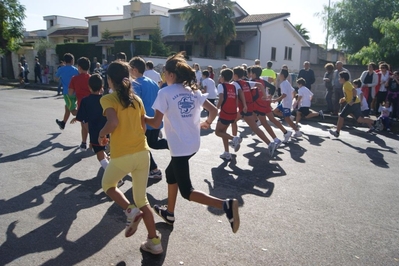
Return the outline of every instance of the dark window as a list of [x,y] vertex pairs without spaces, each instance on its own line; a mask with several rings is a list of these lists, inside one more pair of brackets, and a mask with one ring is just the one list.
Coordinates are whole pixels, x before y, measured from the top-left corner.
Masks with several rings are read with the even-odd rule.
[[225,49],[225,56],[237,57],[241,57],[241,45],[239,44],[229,44]]
[[140,40],[140,35],[134,35],[134,40]]
[[52,20],[48,21],[50,22],[50,27],[54,26],[54,21]]
[[192,45],[180,45],[179,47],[179,51],[185,51],[187,56],[192,56]]
[[271,50],[271,61],[276,61],[276,47],[272,47]]
[[71,39],[64,39],[64,43],[70,43],[71,41]]
[[285,60],[292,60],[292,48],[290,47],[285,47],[284,61]]
[[84,43],[86,41],[83,39],[77,39],[77,42],[80,43]]
[[92,25],[91,30],[91,36],[94,37],[98,37],[98,25]]

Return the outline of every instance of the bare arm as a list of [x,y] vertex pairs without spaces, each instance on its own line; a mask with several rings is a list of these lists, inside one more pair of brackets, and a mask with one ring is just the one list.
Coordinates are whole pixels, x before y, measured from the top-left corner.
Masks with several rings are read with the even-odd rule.
[[115,109],[111,108],[107,108],[105,111],[105,116],[106,114],[107,121],[103,128],[100,130],[99,134],[99,138],[98,140],[100,145],[104,146],[108,143],[108,139],[105,138],[105,136],[111,133],[115,130],[118,125],[119,121],[117,117],[117,115]]
[[145,114],[145,118],[144,122],[150,126],[154,128],[159,128],[162,122],[164,114],[161,112],[157,110],[155,110],[155,114],[154,117],[149,117],[146,115]]
[[210,102],[207,100],[206,99],[203,105],[204,109],[206,109],[208,112],[208,116],[206,120],[200,124],[201,128],[204,129],[208,129],[212,123],[213,121],[216,117],[218,113],[218,109]]

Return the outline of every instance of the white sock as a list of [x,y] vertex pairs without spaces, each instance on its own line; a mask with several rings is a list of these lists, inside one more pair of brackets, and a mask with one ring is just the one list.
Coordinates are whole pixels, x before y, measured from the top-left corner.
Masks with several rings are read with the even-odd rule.
[[104,170],[106,169],[109,163],[110,162],[106,159],[104,159],[100,161],[100,163]]

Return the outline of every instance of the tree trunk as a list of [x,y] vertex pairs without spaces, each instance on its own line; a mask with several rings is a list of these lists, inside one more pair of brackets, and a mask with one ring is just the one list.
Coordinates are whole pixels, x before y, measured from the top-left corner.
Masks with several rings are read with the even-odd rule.
[[9,79],[15,79],[15,77],[13,68],[12,59],[12,55],[11,51],[7,51],[5,55],[5,60],[6,64],[5,69],[5,77]]
[[216,57],[216,45],[214,41],[209,41],[207,44],[207,57],[210,58],[215,59]]

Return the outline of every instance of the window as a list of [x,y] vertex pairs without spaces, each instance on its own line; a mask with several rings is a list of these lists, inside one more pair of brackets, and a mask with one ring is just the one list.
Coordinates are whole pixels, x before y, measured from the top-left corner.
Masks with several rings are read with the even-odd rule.
[[285,47],[284,61],[285,60],[292,60],[292,47]]
[[77,39],[77,43],[84,43],[86,41],[83,39]]
[[241,45],[236,43],[231,43],[225,47],[225,56],[236,57],[241,57]]
[[139,35],[134,35],[134,40],[140,40],[141,36]]
[[71,41],[71,39],[64,39],[64,43],[70,43]]
[[50,27],[53,27],[54,25],[54,20],[50,20],[49,23],[50,23]]
[[187,45],[188,44],[184,45],[179,45],[179,51],[185,51],[187,56],[192,56],[192,45]]
[[91,36],[94,37],[98,37],[98,25],[92,25],[91,28]]
[[272,47],[271,50],[271,61],[276,61],[276,47]]

